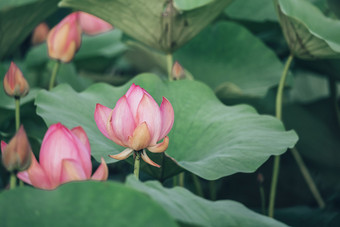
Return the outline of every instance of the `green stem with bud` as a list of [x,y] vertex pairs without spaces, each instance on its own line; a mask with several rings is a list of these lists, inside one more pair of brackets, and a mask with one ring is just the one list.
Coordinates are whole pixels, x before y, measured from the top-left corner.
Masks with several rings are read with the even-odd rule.
[[134,151],[135,153],[134,168],[134,175],[135,175],[138,180],[139,178],[140,166],[141,152],[139,151]]
[[16,186],[16,176],[14,172],[11,172],[10,177],[10,189],[14,189]]
[[60,65],[60,61],[56,61],[52,71],[50,82],[49,86],[49,90],[50,90],[54,87],[55,81],[58,71]]

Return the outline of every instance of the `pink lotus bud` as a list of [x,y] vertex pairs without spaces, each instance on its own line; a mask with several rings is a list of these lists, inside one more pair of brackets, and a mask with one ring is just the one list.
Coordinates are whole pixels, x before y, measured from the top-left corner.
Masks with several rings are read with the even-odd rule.
[[[164,96],[160,108],[158,105],[149,93],[140,87],[133,84],[124,96],[119,99],[114,109],[113,110],[100,104],[97,104],[94,115],[96,123],[100,131],[109,139],[121,146],[128,147],[125,150],[117,155],[110,155],[110,157],[120,160],[125,159],[135,151],[137,151],[147,148],[150,152],[157,153],[163,152],[168,148],[169,139],[167,135],[170,131],[174,122],[174,112],[171,104]],[[141,157],[145,162],[158,167],[160,166],[150,160],[146,154],[145,150],[143,150]],[[164,138],[164,140],[158,144],[156,143]]]
[[36,45],[44,42],[47,38],[47,36],[49,32],[49,28],[47,24],[45,23],[40,23],[34,30],[33,32],[31,41],[33,45]]
[[262,173],[258,173],[257,178],[257,180],[259,184],[263,184],[264,180],[264,177]]
[[182,66],[176,61],[173,66],[172,71],[172,77],[177,80],[184,79],[185,77],[185,72]]
[[95,35],[106,32],[114,28],[113,27],[113,26],[107,22],[93,15],[83,12],[79,12],[79,23],[81,27],[83,32],[88,35]]
[[59,60],[66,63],[71,61],[77,51],[80,47],[81,43],[81,28],[78,22],[78,13],[76,12],[71,14],[66,17],[49,32],[47,39],[48,53],[51,58]]
[[40,151],[39,164],[32,153],[32,164],[26,171],[18,173],[18,178],[35,187],[43,189],[53,189],[61,184],[72,181],[85,180],[91,179],[96,180],[106,180],[108,176],[108,168],[103,158],[101,164],[91,178],[92,169],[90,145],[86,134],[82,127],[77,127],[71,130],[59,123],[50,126],[44,137]]
[[30,144],[29,143],[26,133],[23,127],[24,126],[21,126],[13,138],[10,140],[9,144],[4,143],[6,142],[1,141],[2,161],[3,164],[6,169],[11,172],[14,171],[22,171],[28,169],[31,163],[31,153],[32,153]]
[[11,62],[11,64],[4,78],[3,84],[4,90],[8,96],[19,98],[19,97],[23,97],[27,95],[29,91],[29,86],[20,69],[17,67],[15,63]]

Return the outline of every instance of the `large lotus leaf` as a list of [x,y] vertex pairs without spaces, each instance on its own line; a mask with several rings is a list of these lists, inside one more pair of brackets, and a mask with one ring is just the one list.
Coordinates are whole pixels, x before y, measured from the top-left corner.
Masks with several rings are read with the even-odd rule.
[[253,35],[245,28],[233,22],[221,22],[207,28],[203,31],[186,45],[175,53],[174,58],[180,62],[183,66],[191,72],[195,79],[200,80],[204,82],[216,90],[233,87],[234,93],[244,94],[252,96],[261,96],[265,95],[268,89],[278,83],[283,68],[282,64],[273,51],[266,46],[263,42]]
[[286,40],[292,52],[296,57],[304,59],[310,59],[327,58],[340,57],[340,21],[329,18],[323,15],[319,9],[309,2],[305,0],[277,0],[277,5],[280,23]]
[[82,45],[78,53],[76,54],[75,59],[78,60],[89,58],[92,58],[100,56],[101,57],[111,58],[115,57],[120,54],[128,48],[121,42],[122,32],[118,29],[114,29],[114,30],[101,34],[94,36],[83,35],[82,40]]
[[[41,91],[36,99],[37,112],[45,121],[49,125],[60,121],[68,127],[73,127],[79,125],[83,126],[89,137],[92,148],[92,154],[98,161],[102,155],[109,162],[115,162],[106,156],[117,153],[123,150],[101,134],[96,125],[93,117],[96,103],[100,103],[111,108],[115,106],[116,101],[125,93],[133,82],[145,88],[155,99],[159,104],[163,96],[169,99],[173,106],[175,113],[175,120],[174,125],[169,135],[170,143],[166,153],[176,160],[179,166],[204,178],[212,180],[238,172],[251,172],[255,170],[271,156],[281,154],[296,143],[297,137],[294,131],[285,132],[282,123],[273,117],[258,115],[252,107],[245,105],[229,107],[224,105],[217,99],[212,90],[202,83],[195,81],[164,82],[156,76],[151,74],[143,74],[121,87],[114,87],[104,84],[95,84],[82,93],[76,93],[68,85],[59,86],[51,92]],[[171,176],[172,168],[160,168],[150,167],[154,171],[162,171],[162,179]],[[159,176],[159,173],[154,175]]]
[[34,28],[38,24],[54,12],[57,8],[57,2],[60,0],[22,0],[10,1],[6,0],[0,2],[0,60],[5,56],[15,50],[21,42],[25,40],[25,39]]
[[229,200],[222,200],[214,202],[202,198],[195,195],[183,188],[177,187],[169,189],[165,188],[157,181],[151,181],[144,183],[142,183],[133,176],[128,176],[126,184],[149,195],[153,200],[161,205],[173,218],[182,223],[197,226],[209,226],[213,227],[240,226],[255,227],[260,226],[264,227],[266,226],[271,227],[278,226],[282,227],[286,225],[273,219],[254,212],[237,202]]
[[99,182],[89,181],[87,182],[69,183],[61,186],[55,190],[51,191],[47,191],[36,189],[29,187],[23,187],[13,190],[5,191],[0,194],[0,214],[1,226],[70,226],[152,226],[177,226],[177,224],[163,208],[155,202],[149,199],[146,195],[121,184],[110,182]]
[[225,10],[226,15],[233,19],[243,20],[250,21],[258,22],[273,21],[277,21],[277,16],[275,10],[274,3],[273,5],[273,0],[235,0]]
[[180,10],[189,10],[201,7],[210,3],[214,1],[215,0],[173,0],[174,4],[175,7]]
[[120,29],[130,36],[143,43],[151,47],[164,52],[171,52],[181,46],[193,37],[219,15],[232,0],[216,0],[197,8],[197,3],[190,4],[195,9],[185,10],[179,10],[175,8],[172,1],[164,0],[103,0],[99,1],[87,0],[62,0],[60,6],[70,7],[93,14],[107,21]]

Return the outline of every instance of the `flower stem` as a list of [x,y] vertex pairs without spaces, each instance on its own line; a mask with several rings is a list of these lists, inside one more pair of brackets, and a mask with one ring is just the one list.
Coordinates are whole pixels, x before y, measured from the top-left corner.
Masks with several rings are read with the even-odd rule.
[[264,189],[262,183],[259,187],[261,202],[261,207],[263,216],[264,215],[266,214],[265,207],[266,206],[265,201],[265,194]]
[[214,201],[216,200],[216,184],[214,180],[210,180],[212,181],[209,181],[209,184],[210,198],[213,202]]
[[176,176],[173,176],[173,187],[178,186],[178,175],[174,175]]
[[140,165],[141,153],[139,151],[135,151],[135,155],[134,168],[134,175],[135,175],[138,180],[139,178]]
[[325,207],[325,203],[320,194],[317,187],[310,174],[310,173],[303,160],[297,149],[295,147],[291,149],[292,154],[296,161],[299,168],[310,190],[314,197],[320,208],[324,208]]
[[292,56],[294,55],[290,55],[288,58],[284,68],[284,70],[281,76],[280,83],[279,81],[279,86],[277,91],[276,100],[276,117],[280,120],[282,120],[282,103],[283,93],[284,87],[288,73],[289,68],[294,57]]
[[[284,69],[282,73],[277,92],[276,99],[276,117],[280,120],[282,120],[282,104],[283,92],[285,83],[288,73],[289,68],[293,59],[294,58],[292,54],[288,57]],[[277,184],[279,172],[280,164],[280,156],[276,156],[275,155],[274,160],[272,179],[270,191],[269,202],[268,214],[269,218],[274,216],[274,209],[276,193]]]
[[15,97],[15,120],[16,130],[17,132],[20,126],[20,97]]
[[178,183],[180,187],[184,187],[184,181],[185,177],[184,172],[181,172],[179,175],[178,179]]
[[340,110],[339,108],[337,96],[338,96],[337,85],[337,84],[334,78],[329,78],[329,87],[331,99],[333,106],[335,114],[335,118],[337,122],[339,128],[340,126]]
[[167,66],[168,76],[168,80],[171,81],[173,80],[172,75],[173,59],[173,57],[171,53],[170,53],[168,54],[167,55]]
[[55,81],[58,71],[60,65],[60,61],[56,61],[52,71],[50,82],[49,86],[49,90],[51,90],[54,86]]
[[10,189],[14,189],[16,186],[16,177],[15,173],[12,172],[10,175]]
[[197,195],[201,197],[203,197],[203,193],[200,181],[198,177],[196,175],[192,173],[192,176],[194,183]]

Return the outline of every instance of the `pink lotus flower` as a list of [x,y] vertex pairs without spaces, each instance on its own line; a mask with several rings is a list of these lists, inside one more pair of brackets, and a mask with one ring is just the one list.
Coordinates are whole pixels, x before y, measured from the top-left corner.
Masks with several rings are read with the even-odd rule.
[[71,61],[77,51],[80,47],[81,43],[81,28],[78,22],[78,13],[76,12],[67,16],[49,32],[47,39],[48,53],[51,58],[59,60],[66,63]]
[[[70,130],[58,122],[57,124],[51,125],[44,137],[41,147],[39,159],[39,164],[32,152],[31,158],[31,166],[26,171],[20,172],[17,175],[21,180],[38,188],[45,189],[54,189],[61,184],[72,181],[85,180],[91,179],[94,180],[106,180],[108,176],[108,169],[103,157],[101,164],[91,178],[92,169],[90,145],[85,131],[80,126]],[[2,149],[6,149],[6,144],[2,141]]]
[[10,66],[5,76],[3,81],[3,85],[5,93],[9,96],[16,97],[23,97],[27,95],[29,91],[29,86],[21,71],[16,65],[15,63],[11,62]]
[[78,12],[78,20],[81,27],[84,33],[90,35],[95,35],[106,32],[112,29],[113,27],[112,25],[105,21],[93,15],[83,12]]
[[[124,96],[119,99],[114,109],[113,110],[100,104],[97,103],[94,116],[96,123],[100,131],[108,138],[119,145],[128,148],[116,155],[110,155],[110,157],[120,160],[126,159],[129,156],[135,151],[139,151],[143,149],[141,156],[144,161],[153,166],[160,167],[148,157],[144,149],[147,148],[150,152],[157,153],[164,152],[167,148],[169,143],[169,139],[167,135],[170,131],[174,122],[174,112],[171,104],[164,96],[160,108],[158,105],[149,93],[140,87],[133,84]],[[162,142],[157,144],[156,143],[164,138]]]

